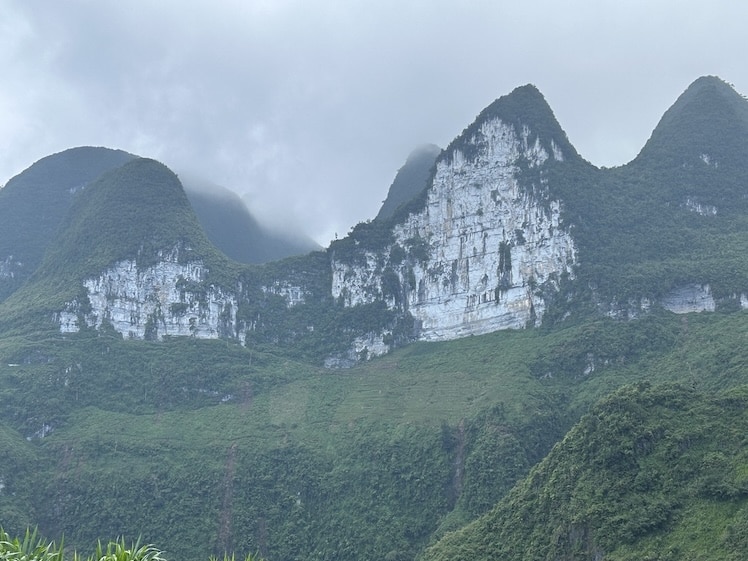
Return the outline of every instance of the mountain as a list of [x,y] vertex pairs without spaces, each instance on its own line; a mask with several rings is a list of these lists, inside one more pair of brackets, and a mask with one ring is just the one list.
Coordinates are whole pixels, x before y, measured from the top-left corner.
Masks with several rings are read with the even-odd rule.
[[655,160],[659,167],[683,167],[697,170],[717,167],[742,165],[746,156],[748,136],[748,109],[745,98],[736,92],[733,87],[715,76],[705,76],[694,81],[663,116],[642,150],[636,158],[637,163],[654,165]]
[[748,482],[744,468],[748,463],[748,450],[742,437],[748,425],[746,387],[708,397],[684,386],[651,386],[645,384],[625,387],[597,404],[554,448],[547,457],[490,512],[458,532],[447,535],[421,557],[424,561],[465,560],[555,559],[561,561],[581,559],[743,559],[748,543],[746,533]]
[[[160,162],[136,158],[105,172],[74,195],[34,272],[0,304],[0,442],[7,461],[0,463],[0,516],[3,528],[17,534],[30,524],[78,549],[113,536],[140,536],[165,548],[170,558],[203,559],[226,552],[258,552],[269,559],[389,559],[498,556],[565,559],[734,558],[741,551],[746,463],[743,438],[747,370],[748,240],[742,178],[748,177],[741,111],[747,102],[720,79],[699,79],[676,101],[636,160],[614,169],[597,169],[576,152],[538,88],[523,85],[492,103],[436,158],[422,190],[388,216],[361,223],[325,250],[262,264],[236,263],[212,245],[177,176]],[[707,106],[717,121],[698,119]]]
[[747,306],[748,268],[741,256],[748,248],[745,237],[740,232],[745,231],[748,194],[745,183],[748,142],[748,103],[728,85],[715,77],[703,77],[692,83],[665,114],[637,158],[625,166],[608,170],[598,170],[573,178],[561,178],[558,182],[569,220],[573,224],[579,251],[578,284],[596,288],[588,299],[597,302],[598,310],[623,317],[639,315],[653,305],[685,309],[701,301],[701,309],[735,309]]
[[198,179],[181,176],[181,180],[188,197],[208,238],[224,253],[233,260],[243,263],[264,263],[320,250],[322,248],[312,240],[300,234],[272,231],[262,226],[249,210],[241,198],[230,190]]
[[399,169],[375,220],[385,220],[393,217],[397,209],[417,196],[426,188],[429,177],[436,160],[441,150],[438,146],[430,144],[420,146],[411,152],[402,168]]
[[[0,191],[0,300],[6,298],[24,282],[39,265],[45,252],[78,194],[89,184],[105,172],[114,169],[137,157],[126,152],[100,147],[77,147],[43,158],[9,181]],[[320,249],[314,242],[301,236],[293,236],[270,231],[260,226],[241,199],[229,191],[213,185],[208,189],[197,180],[187,180],[187,194],[209,239],[229,257],[240,262],[257,263],[275,260]]]
[[[103,175],[76,199],[70,213],[61,226],[58,237],[50,246],[43,262],[28,285],[11,298],[11,304],[38,290],[37,286],[63,286],[52,292],[58,301],[57,315],[62,331],[78,331],[86,325],[98,328],[108,326],[130,337],[159,339],[166,335],[186,335],[214,337],[236,319],[237,307],[235,298],[221,286],[221,276],[232,270],[230,261],[211,244],[204,232],[177,176],[161,163],[148,159],[138,158]],[[230,290],[236,285],[235,270],[226,281]]]
[[39,271],[40,276],[52,274],[79,279],[97,273],[116,262],[128,259],[137,260],[140,266],[159,262],[163,248],[177,248],[205,259],[211,248],[177,176],[161,163],[146,158],[137,158],[103,175],[74,201],[71,211],[61,225],[58,236],[51,244]]
[[[596,169],[577,154],[539,90],[528,84],[490,104],[437,158],[421,193],[400,206],[390,216],[357,225],[346,238],[334,241],[326,252],[297,260],[293,279],[280,267],[239,271],[197,263],[198,278],[173,269],[166,286],[155,286],[148,271],[131,280],[148,294],[159,295],[160,305],[130,321],[121,313],[117,329],[122,335],[145,336],[145,325],[169,310],[185,310],[184,291],[177,286],[180,276],[198,282],[200,295],[211,286],[207,274],[223,278],[213,313],[199,336],[226,334],[237,340],[282,341],[288,350],[309,348],[321,364],[345,366],[381,355],[407,342],[446,340],[504,329],[555,323],[571,316],[607,314],[633,318],[657,306],[673,311],[736,309],[748,306],[748,263],[741,257],[748,244],[742,233],[746,214],[706,210],[737,206],[730,201],[739,197],[740,158],[730,165],[705,165],[705,180],[694,171],[687,183],[681,179],[683,166],[647,165],[648,147],[632,164],[610,170]],[[693,100],[706,96],[709,107],[723,103],[723,113],[747,103],[726,84],[709,78],[696,81],[679,99],[655,131],[652,138],[668,137],[669,122],[686,122]],[[65,333],[80,327],[78,310],[88,306],[78,298],[53,312]],[[87,322],[98,326],[116,310],[98,287]],[[173,333],[188,334],[198,315],[161,321]],[[121,273],[114,270],[82,282],[89,294],[94,286],[110,286]],[[217,198],[210,205],[200,202],[205,223],[217,224]],[[695,187],[734,184],[733,188],[713,188],[707,207]],[[166,237],[159,250],[169,256],[177,249]],[[702,142],[705,125],[693,128],[694,143]],[[740,146],[744,139],[737,134],[721,142]],[[319,344],[334,332],[334,344]],[[215,234],[229,244],[234,235]],[[220,208],[222,217],[231,216],[226,205]],[[224,225],[250,222],[223,219]],[[135,297],[125,308],[139,307]],[[271,317],[261,310],[273,306]],[[216,317],[227,314],[219,327]],[[130,293],[125,286],[113,292]],[[367,322],[350,319],[364,315]]]
[[57,229],[71,206],[76,194],[104,172],[116,168],[135,157],[123,151],[97,147],[79,147],[43,158],[22,173],[10,180],[0,191],[0,302],[24,282],[40,264],[48,243],[53,239]]
[[[153,281],[158,258],[145,270],[130,259],[77,282],[85,296],[71,298],[54,310],[46,310],[66,333],[90,324],[100,328],[113,313],[119,317],[115,330],[126,336],[145,337],[146,325],[161,322],[164,333],[278,342],[291,353],[306,348],[310,358],[330,366],[345,366],[386,353],[407,342],[445,340],[510,328],[552,324],[569,318],[605,314],[626,318],[647,313],[653,307],[680,312],[748,307],[748,263],[741,257],[748,246],[743,234],[747,215],[718,209],[739,207],[742,162],[739,158],[729,165],[707,165],[683,178],[683,165],[648,164],[648,152],[665,149],[653,139],[632,164],[609,170],[594,168],[575,151],[538,88],[527,84],[490,104],[437,158],[421,193],[398,207],[390,216],[357,225],[346,238],[334,241],[324,254],[316,253],[288,264],[257,269],[207,265],[202,259],[175,268],[174,257],[163,257],[171,271],[164,285]],[[747,102],[718,79],[704,78],[691,85],[659,124],[652,138],[677,138],[680,143],[688,129],[667,133],[672,123],[687,122],[695,100],[733,115]],[[203,224],[251,224],[245,220],[217,220],[217,200],[194,205],[203,210]],[[723,139],[719,149],[737,153],[744,140],[738,132]],[[181,251],[169,237],[156,237],[162,257]],[[691,130],[694,144],[703,143],[706,127],[703,123]],[[208,292],[213,306],[186,315]],[[140,306],[144,294],[159,301],[159,306]],[[197,284],[188,299],[181,278]],[[120,301],[114,294],[130,294],[131,285],[141,291]],[[698,189],[712,189],[708,205]],[[230,244],[236,237],[223,233],[215,236]],[[117,267],[134,267],[126,277]],[[231,217],[225,204],[220,216]],[[222,278],[219,288],[209,277]]]
[[571,274],[576,262],[576,244],[561,214],[562,201],[555,197],[548,178],[555,168],[585,169],[586,164],[573,149],[541,93],[533,86],[524,86],[495,101],[439,155],[426,191],[406,205],[401,206],[389,222],[359,225],[347,239],[334,242],[330,248],[333,272],[333,295],[349,307],[384,299],[390,308],[412,316],[416,326],[416,338],[423,340],[442,340],[510,328],[520,328],[541,322],[549,295],[557,291],[561,279]]

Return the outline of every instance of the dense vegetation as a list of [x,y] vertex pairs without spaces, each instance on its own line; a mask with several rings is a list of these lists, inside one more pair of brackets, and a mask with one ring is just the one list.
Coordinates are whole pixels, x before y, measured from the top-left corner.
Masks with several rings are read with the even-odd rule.
[[[127,535],[160,544],[169,558],[200,559],[224,551],[257,552],[270,559],[413,558],[427,543],[485,513],[551,449],[596,400],[620,386],[637,380],[680,381],[700,392],[748,384],[745,314],[678,316],[667,314],[624,324],[609,320],[559,330],[500,333],[441,344],[417,344],[349,371],[330,372],[260,351],[218,341],[170,340],[157,345],[85,333],[64,341],[5,340],[1,347],[2,437],[8,460],[0,470],[5,489],[0,495],[4,527],[16,533],[36,523],[47,536],[65,536],[66,543],[79,549],[101,537]],[[591,454],[608,432],[591,441]],[[690,495],[681,495],[685,509]]]
[[[269,560],[430,559],[737,559],[745,549],[748,459],[745,446],[748,375],[748,318],[738,299],[748,288],[744,151],[748,144],[745,102],[723,82],[710,78],[699,81],[669,111],[636,161],[619,169],[598,170],[577,156],[538,91],[527,86],[487,108],[482,117],[499,116],[520,130],[531,122],[530,141],[554,142],[568,157],[542,169],[520,169],[521,187],[536,189],[539,204],[551,197],[563,200],[563,220],[577,239],[580,263],[574,277],[563,279],[541,329],[499,333],[438,344],[417,343],[344,371],[322,369],[320,359],[343,351],[357,334],[389,325],[400,342],[409,340],[407,318],[382,303],[346,309],[329,295],[331,254],[360,260],[364,252],[386,249],[390,263],[425,256],[424,240],[412,239],[403,247],[392,245],[392,223],[423,202],[418,196],[387,219],[363,223],[326,251],[256,267],[231,262],[208,242],[175,175],[155,161],[137,159],[103,175],[74,199],[35,276],[3,302],[0,316],[0,526],[15,536],[32,527],[80,552],[98,540],[133,535],[160,546],[166,559],[203,560],[213,555],[258,553]],[[160,342],[130,341],[108,328],[61,335],[48,320],[61,303],[81,295],[75,282],[127,257],[146,267],[174,247],[209,264],[208,283],[242,291],[239,319],[254,326],[243,347],[230,337],[212,341],[168,338]],[[655,306],[646,314],[628,312],[684,283],[709,284],[720,304],[717,312],[676,316]],[[303,287],[311,297],[288,308],[278,278]],[[692,121],[704,110],[715,119]],[[456,143],[477,133],[474,124]]]
[[489,513],[464,529],[449,535],[425,553],[423,560],[461,559],[467,561],[513,559],[606,559],[619,561],[700,559],[743,560],[748,546],[745,522],[748,515],[748,449],[745,436],[748,429],[748,385],[710,396],[681,385],[650,386],[644,383],[623,388],[594,406],[539,465]]
[[[0,561],[11,561],[19,560],[30,561],[63,561],[67,558],[76,560],[84,558],[74,550],[71,556],[62,543],[58,546],[54,541],[48,542],[38,535],[37,531],[27,530],[23,538],[12,537],[0,528]],[[105,545],[99,542],[94,553],[86,557],[87,561],[162,561],[163,558],[160,551],[150,544],[142,545],[137,541],[128,545],[125,539],[110,542]]]
[[[579,254],[578,282],[569,289],[578,296],[574,303],[595,301],[604,305],[614,301],[614,311],[626,312],[639,306],[643,297],[653,302],[675,287],[690,284],[709,284],[715,296],[727,307],[735,307],[735,297],[748,290],[748,262],[742,258],[748,250],[748,200],[745,189],[746,163],[748,159],[748,103],[728,85],[716,78],[706,77],[696,81],[665,114],[639,156],[627,166],[611,169],[596,169],[591,166],[556,164],[548,171],[548,184],[552,195],[563,201],[564,219],[578,242]],[[580,294],[590,288],[594,294]]]
[[[39,536],[37,531],[28,529],[23,538],[13,537],[0,528],[0,561],[64,561],[69,558],[75,561],[140,561],[164,561],[163,553],[151,544],[142,544],[138,541],[128,543],[125,539],[121,539],[103,544],[99,541],[93,553],[85,557],[77,551],[66,549],[63,541],[58,545],[53,541],[49,542]],[[258,556],[247,555],[243,561],[262,561]],[[232,555],[224,554],[223,561],[235,561],[236,557]],[[218,561],[219,557],[211,556],[208,561]]]
[[[103,148],[81,147],[41,159],[25,171],[12,179],[0,190],[0,263],[10,256],[10,261],[16,265],[13,278],[0,276],[0,302],[20,286],[34,272],[41,262],[47,246],[70,209],[76,194],[106,171],[117,168],[134,157],[122,151]],[[29,220],[33,216],[33,227],[29,227]]]

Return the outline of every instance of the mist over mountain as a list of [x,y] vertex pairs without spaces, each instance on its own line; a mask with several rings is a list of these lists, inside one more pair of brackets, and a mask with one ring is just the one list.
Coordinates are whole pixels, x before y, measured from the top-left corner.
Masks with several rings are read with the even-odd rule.
[[548,559],[560,560],[741,559],[745,552],[748,457],[744,435],[748,371],[748,101],[717,77],[697,78],[664,115],[636,159],[619,168],[596,168],[576,151],[538,87],[524,84],[488,105],[443,151],[432,145],[415,151],[396,175],[379,214],[321,250],[266,232],[238,197],[210,184],[181,178],[160,162],[106,149],[76,149],[45,158],[14,179],[0,193],[1,227],[0,281],[6,282],[0,308],[0,440],[7,460],[0,463],[0,513],[3,527],[19,534],[29,525],[78,547],[109,536],[138,535],[189,561],[229,552],[256,552],[270,560]]
[[241,197],[227,189],[198,178],[181,174],[180,178],[189,199],[206,233],[213,243],[230,258],[243,263],[264,263],[307,253],[321,249],[319,245],[308,237],[291,229],[291,225],[284,231],[264,227],[252,214]]
[[[69,212],[78,194],[104,173],[117,168],[137,157],[123,151],[100,147],[80,147],[66,150],[42,159],[9,181],[0,191],[0,300],[6,298],[26,281],[40,264],[47,247],[54,239],[63,220]],[[316,243],[301,234],[274,231],[264,227],[254,218],[240,197],[228,190],[197,179],[187,179],[188,197],[208,238],[231,259],[246,263],[263,263],[320,249]]]
[[408,202],[421,193],[426,188],[429,177],[437,157],[442,150],[438,146],[430,144],[417,147],[411,153],[403,166],[398,171],[390,187],[386,197],[375,219],[380,220],[391,218],[399,207]]

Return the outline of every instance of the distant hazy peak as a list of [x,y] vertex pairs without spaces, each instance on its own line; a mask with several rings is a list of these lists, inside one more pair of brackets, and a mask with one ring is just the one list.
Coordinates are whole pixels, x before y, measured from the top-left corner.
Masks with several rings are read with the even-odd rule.
[[376,217],[377,220],[384,220],[392,217],[400,206],[410,201],[426,188],[436,159],[441,152],[441,148],[433,144],[425,144],[419,146],[412,151],[404,164],[398,171],[379,212]]
[[243,199],[233,191],[209,181],[186,174],[181,174],[182,184],[189,200],[206,234],[213,244],[233,260],[245,263],[265,263],[296,255],[300,255],[321,249],[315,242],[303,234],[286,228],[282,231],[275,231],[265,226],[254,215]]

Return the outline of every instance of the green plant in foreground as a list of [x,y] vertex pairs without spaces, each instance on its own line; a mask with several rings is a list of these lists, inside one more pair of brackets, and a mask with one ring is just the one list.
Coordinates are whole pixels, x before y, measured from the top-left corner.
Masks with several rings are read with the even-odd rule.
[[99,541],[93,558],[89,558],[89,561],[164,561],[163,553],[150,544],[140,545],[140,539],[128,548],[124,538],[117,541],[107,543],[105,547]]
[[36,528],[33,532],[27,528],[23,541],[16,537],[12,539],[4,530],[0,529],[0,561],[7,561],[15,560],[22,561],[30,561],[34,560],[43,561],[62,561],[63,557],[63,546],[57,547],[54,542],[46,543],[38,534]]
[[[209,557],[209,561],[232,561],[236,561],[235,555],[233,553],[229,556],[228,554],[224,554],[222,560],[219,557],[212,555]],[[251,554],[247,554],[243,561],[265,561],[257,554],[253,555]]]
[[[0,561],[64,561],[62,542],[58,548],[54,542],[47,542],[42,538],[38,536],[38,531],[27,529],[23,540],[12,538],[0,527]],[[98,542],[95,553],[86,558],[85,561],[165,561],[161,551],[151,544],[140,545],[140,539],[128,546],[124,538],[106,543]],[[209,561],[236,561],[235,555],[224,554],[223,560],[213,555],[209,556]],[[243,561],[264,561],[259,555],[248,554]],[[71,561],[81,561],[85,560],[75,551]]]

